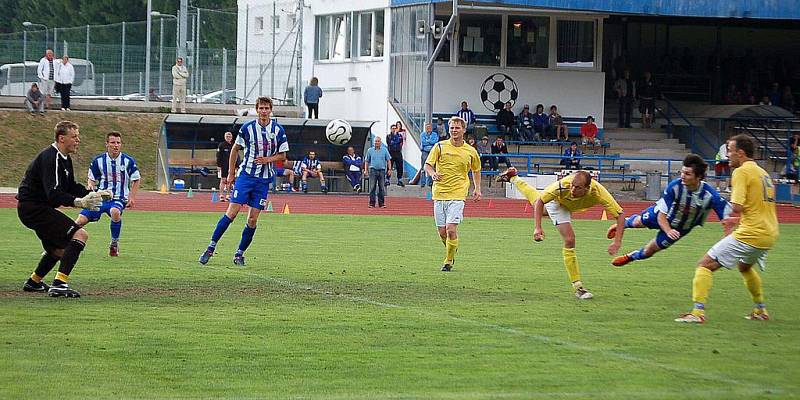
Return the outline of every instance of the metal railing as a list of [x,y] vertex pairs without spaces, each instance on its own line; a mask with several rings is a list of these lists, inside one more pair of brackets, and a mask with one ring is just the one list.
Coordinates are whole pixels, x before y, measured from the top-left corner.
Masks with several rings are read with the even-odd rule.
[[699,147],[697,143],[697,137],[699,137],[712,149],[716,148],[716,145],[714,144],[702,133],[703,129],[694,125],[667,97],[662,97],[662,100],[667,104],[666,112],[660,108],[655,108],[658,112],[667,122],[667,131],[671,139],[677,126],[673,120],[673,112],[676,117],[683,121],[690,130],[689,141],[689,145],[693,153],[702,155],[705,153]]

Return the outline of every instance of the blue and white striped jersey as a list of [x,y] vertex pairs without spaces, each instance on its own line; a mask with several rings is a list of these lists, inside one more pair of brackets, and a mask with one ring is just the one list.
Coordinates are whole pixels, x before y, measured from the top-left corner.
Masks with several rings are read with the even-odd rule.
[[96,187],[100,190],[112,190],[115,200],[127,201],[132,182],[141,179],[140,173],[134,159],[125,153],[121,153],[115,160],[108,153],[104,153],[95,157],[91,163],[88,172],[88,178],[96,183]]
[[320,160],[316,158],[312,160],[307,156],[303,159],[302,163],[302,167],[312,170],[317,170],[321,169],[321,165]]
[[459,109],[455,114],[455,116],[457,116],[464,120],[468,125],[469,125],[475,122],[476,118],[474,112],[470,109]]
[[665,215],[671,227],[678,230],[687,231],[694,227],[703,225],[709,212],[713,209],[720,219],[728,218],[733,210],[729,202],[720,196],[718,192],[710,185],[702,180],[697,190],[691,191],[683,184],[680,177],[669,183],[661,197],[657,202],[655,207],[657,211]]
[[286,134],[284,128],[273,119],[270,122],[267,126],[261,126],[257,120],[250,121],[242,126],[234,143],[244,148],[244,157],[239,169],[239,174],[244,173],[251,176],[269,179],[273,178],[275,174],[274,169],[274,163],[264,164],[256,164],[256,157],[267,157],[272,156],[278,153],[289,151],[289,146]]

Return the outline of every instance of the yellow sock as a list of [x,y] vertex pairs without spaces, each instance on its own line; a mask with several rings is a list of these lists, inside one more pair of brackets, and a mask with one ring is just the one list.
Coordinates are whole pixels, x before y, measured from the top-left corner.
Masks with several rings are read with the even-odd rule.
[[695,271],[695,275],[693,281],[693,286],[692,299],[694,303],[694,308],[691,314],[700,315],[704,314],[704,307],[709,295],[713,281],[713,272],[707,268],[699,267]]
[[762,287],[762,282],[760,276],[756,270],[752,267],[745,272],[741,272],[746,287],[750,293],[754,303],[764,303],[764,299]]
[[563,258],[565,267],[569,276],[570,282],[575,282],[581,280],[581,274],[580,276],[579,266],[575,250],[574,248],[562,248],[562,254]]
[[69,279],[69,276],[60,272],[59,271],[56,275],[55,279],[66,283]]
[[32,280],[37,283],[41,283],[44,277],[38,276],[35,272],[31,274],[31,280]]
[[534,204],[537,199],[541,196],[538,190],[534,187],[529,184],[524,180],[521,179],[517,176],[513,176],[510,180],[515,186],[517,190],[521,192],[526,198],[530,204]]
[[446,241],[446,257],[444,261],[445,264],[453,264],[456,253],[458,249],[459,241],[458,239],[449,239],[449,237]]

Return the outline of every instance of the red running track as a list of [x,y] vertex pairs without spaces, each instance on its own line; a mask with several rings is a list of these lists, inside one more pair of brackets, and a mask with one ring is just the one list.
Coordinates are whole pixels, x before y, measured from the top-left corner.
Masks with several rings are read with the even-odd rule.
[[[269,199],[272,204],[273,212],[280,213],[288,206],[290,213],[309,214],[381,215],[432,216],[432,202],[421,198],[399,197],[389,197],[386,201],[387,209],[368,208],[368,197],[364,195],[274,194],[270,194]],[[191,198],[187,198],[185,193],[160,194],[155,192],[141,192],[137,198],[135,209],[145,211],[173,211],[224,212],[228,203],[221,202],[211,203],[211,193],[197,193]],[[503,199],[485,199],[476,203],[468,201],[464,216],[471,217],[508,218],[532,217],[532,208],[525,200]],[[778,217],[780,223],[800,223],[800,208],[778,204]],[[627,214],[640,211],[654,203],[640,201],[621,203]],[[579,219],[600,219],[602,215],[602,208],[597,206],[574,216]],[[16,201],[13,194],[0,194],[0,208],[16,208]],[[716,216],[711,212],[711,220],[716,220]]]

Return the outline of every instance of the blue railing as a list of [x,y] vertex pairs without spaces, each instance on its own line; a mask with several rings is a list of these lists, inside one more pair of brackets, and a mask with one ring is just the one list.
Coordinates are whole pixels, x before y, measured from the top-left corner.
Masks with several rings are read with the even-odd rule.
[[698,135],[711,149],[715,149],[716,145],[711,142],[706,136],[702,134],[702,129],[692,124],[678,108],[667,98],[663,96],[663,100],[667,106],[666,112],[659,108],[656,109],[667,122],[667,130],[671,139],[676,125],[673,121],[672,116],[673,112],[675,113],[676,117],[681,119],[686,124],[690,130],[689,144],[693,153],[704,155],[704,152],[697,145],[697,139]]

